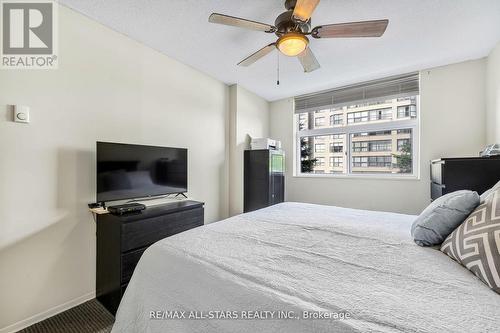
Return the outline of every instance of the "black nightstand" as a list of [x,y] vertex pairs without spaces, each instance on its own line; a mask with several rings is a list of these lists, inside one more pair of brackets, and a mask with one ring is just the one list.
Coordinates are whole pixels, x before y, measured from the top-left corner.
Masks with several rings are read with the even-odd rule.
[[187,230],[200,226],[204,224],[204,203],[186,200],[150,207],[140,213],[120,216],[108,214],[97,215],[97,249],[96,272],[96,295],[98,300],[114,315],[135,268],[144,251],[152,244],[162,239]]
[[457,158],[443,158],[431,161],[431,200],[435,200],[441,196],[459,190],[466,190],[477,191],[480,195],[497,183],[500,179],[500,156],[492,157],[479,157]]

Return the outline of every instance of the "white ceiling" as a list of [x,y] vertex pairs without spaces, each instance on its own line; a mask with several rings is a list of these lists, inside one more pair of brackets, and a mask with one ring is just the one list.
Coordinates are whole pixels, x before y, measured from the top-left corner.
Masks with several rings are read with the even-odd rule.
[[276,86],[277,51],[247,68],[235,66],[240,60],[276,39],[275,35],[208,23],[208,17],[213,11],[273,24],[276,16],[284,11],[284,0],[62,0],[59,2],[82,13],[99,22],[163,53],[229,84],[237,83],[270,101],[362,81],[486,56],[500,38],[500,0],[322,0],[313,16],[313,25],[388,18],[390,22],[383,38],[351,39],[324,39],[311,41],[311,46],[323,68],[305,75],[297,59],[280,56],[280,86]]

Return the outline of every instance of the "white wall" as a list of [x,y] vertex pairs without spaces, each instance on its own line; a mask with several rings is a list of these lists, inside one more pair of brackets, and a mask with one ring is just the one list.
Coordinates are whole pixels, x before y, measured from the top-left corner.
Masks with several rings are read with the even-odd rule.
[[487,60],[486,78],[487,86],[487,144],[500,143],[500,43],[498,43],[496,47],[491,52]]
[[[60,69],[35,71],[4,70],[0,72],[0,329],[46,311],[56,311],[67,302],[86,300],[95,291],[95,225],[86,204],[95,200],[95,169],[94,152],[96,140],[189,148],[189,196],[206,202],[205,221],[211,222],[227,215],[227,162],[228,86],[135,42],[64,7],[60,7]],[[23,104],[31,106],[31,124],[22,124],[11,122],[10,104]]]
[[249,148],[250,142],[250,137],[269,137],[269,103],[262,98],[252,93],[238,85],[233,85],[230,88],[230,133],[229,154],[230,158],[229,193],[229,211],[230,215],[235,215],[243,212],[243,158],[244,150]]
[[282,144],[287,155],[286,196],[287,201],[297,201],[366,209],[418,214],[430,201],[429,177],[429,160],[441,157],[466,156],[475,156],[484,146],[486,141],[485,126],[486,119],[485,94],[485,75],[486,59],[481,59],[427,70],[421,72],[421,111],[420,180],[401,180],[317,178],[294,177],[292,173],[293,167],[293,142],[294,138],[293,127],[293,99],[287,99],[271,103],[270,120],[270,133],[273,138],[282,140]]

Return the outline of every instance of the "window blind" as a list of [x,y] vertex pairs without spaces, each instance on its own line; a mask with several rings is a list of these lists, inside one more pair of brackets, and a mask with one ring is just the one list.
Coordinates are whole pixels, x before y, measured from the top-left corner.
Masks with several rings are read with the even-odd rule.
[[338,107],[342,107],[348,105],[359,104],[376,100],[383,98],[389,99],[397,97],[405,97],[419,94],[419,73],[409,74],[371,81],[306,95],[295,97],[295,113],[311,112],[323,109]]

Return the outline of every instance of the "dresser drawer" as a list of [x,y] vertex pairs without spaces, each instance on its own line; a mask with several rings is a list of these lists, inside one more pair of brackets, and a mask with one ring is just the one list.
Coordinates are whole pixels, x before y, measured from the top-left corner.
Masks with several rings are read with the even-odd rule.
[[203,208],[198,208],[187,210],[134,222],[127,223],[122,225],[122,252],[124,252],[148,246],[157,241],[167,237],[193,228],[194,227],[203,225]]
[[147,248],[147,247],[124,254],[122,254],[121,259],[121,273],[122,271],[121,282],[122,284],[127,283],[128,283],[139,260],[144,252]]
[[432,182],[431,185],[431,200],[434,200],[440,197],[445,194],[445,186],[440,184],[437,184]]
[[140,213],[119,215],[105,214],[98,214],[96,218],[97,229],[96,264],[96,298],[110,313],[115,314],[124,293],[141,257],[151,244],[166,237],[203,225],[203,203],[191,200],[175,200],[167,203],[148,207]]

